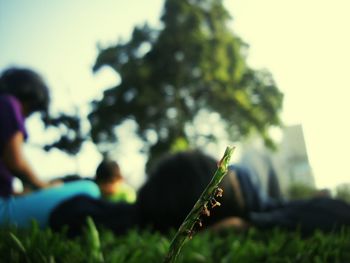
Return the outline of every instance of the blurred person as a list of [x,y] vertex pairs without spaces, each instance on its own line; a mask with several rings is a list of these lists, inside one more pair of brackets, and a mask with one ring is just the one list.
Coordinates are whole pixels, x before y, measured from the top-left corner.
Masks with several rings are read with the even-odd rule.
[[[25,122],[33,113],[38,112],[47,113],[50,100],[49,91],[45,83],[40,75],[32,70],[24,68],[9,68],[2,72],[0,79],[0,225],[15,225],[19,227],[26,227],[30,225],[32,220],[36,220],[41,228],[47,225],[49,215],[53,208],[63,201],[77,194],[84,194],[94,197],[99,197],[99,192],[98,188],[93,182],[77,182],[69,184],[49,183],[41,180],[26,159],[23,152],[23,146],[28,137],[27,131],[25,127]],[[25,190],[31,188],[31,192],[26,191],[16,195],[13,188],[13,181],[15,177],[19,178],[22,182]]]
[[[150,225],[154,228],[163,232],[180,225],[212,178],[217,168],[218,160],[200,151],[189,151],[166,155],[151,171],[149,179],[141,188],[139,192],[138,199],[140,222],[145,226]],[[223,179],[219,186],[223,191],[223,195],[218,201],[222,204],[214,208],[209,217],[202,217],[203,225],[210,226],[228,217],[235,216],[242,218],[246,218],[249,212],[262,210],[277,206],[281,202],[270,197],[268,193],[268,188],[262,188],[255,173],[252,173],[250,169],[239,164],[229,165],[227,174]]]
[[[85,196],[78,196],[64,202],[54,209],[50,217],[50,225],[56,231],[67,225],[69,235],[75,235],[81,232],[88,216],[92,217],[97,225],[110,229],[118,235],[127,232],[130,228],[137,227],[142,229],[150,227],[154,230],[164,232],[179,227],[211,179],[217,168],[217,160],[199,151],[188,151],[164,156],[150,171],[148,179],[138,192],[136,204],[116,203],[114,204],[100,200],[95,200]],[[254,177],[247,168],[239,165],[230,165],[227,174],[219,185],[223,190],[223,197],[217,200],[222,204],[213,208],[209,217],[202,215],[200,220],[204,227],[218,229],[225,227],[232,227],[238,229],[246,229],[252,226],[262,229],[268,229],[276,227],[292,231],[300,230],[302,234],[307,235],[318,229],[325,231],[339,230],[343,225],[350,226],[350,205],[342,201],[329,198],[315,198],[290,202],[275,200],[265,193],[253,181]]]
[[260,190],[263,199],[265,195],[266,196],[278,200],[284,199],[281,192],[280,185],[273,163],[269,155],[266,150],[259,148],[261,147],[247,146],[244,150],[238,162],[238,165],[245,168],[249,174],[251,182]]
[[131,203],[135,202],[136,198],[136,193],[134,189],[126,183],[122,174],[120,167],[117,162],[112,160],[104,159],[97,168],[95,177],[95,181],[99,187],[103,198],[110,201],[117,202],[121,201]]
[[[276,188],[276,180],[272,185],[270,176],[265,177],[266,182],[257,183],[257,174],[253,172],[253,167],[238,164],[229,165],[227,174],[219,185],[223,190],[223,197],[217,200],[222,204],[213,208],[209,217],[202,215],[201,220],[204,225],[210,228],[233,227],[239,229],[246,229],[252,226],[263,230],[277,227],[291,231],[299,231],[305,236],[311,234],[317,229],[327,232],[340,230],[344,226],[350,226],[350,205],[343,201],[322,196],[293,201],[286,201],[281,198],[276,198],[275,192],[271,191],[270,187]],[[138,197],[139,222],[144,226],[152,226],[155,230],[166,231],[172,228],[178,228],[210,181],[217,168],[217,160],[199,151],[189,151],[166,156],[155,166],[148,181],[141,187]],[[270,185],[262,188],[263,184]],[[272,170],[267,174],[273,174]],[[272,179],[275,180],[275,174]]]

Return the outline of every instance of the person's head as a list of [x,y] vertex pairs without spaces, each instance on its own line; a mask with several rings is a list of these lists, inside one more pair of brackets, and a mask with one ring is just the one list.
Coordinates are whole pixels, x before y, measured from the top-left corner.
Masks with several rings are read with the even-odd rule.
[[[199,151],[188,151],[166,156],[157,163],[150,171],[149,178],[145,184],[141,187],[138,193],[137,203],[140,213],[140,224],[152,226],[155,230],[166,231],[172,228],[176,228],[180,225],[192,208],[205,188],[211,180],[217,168],[217,160]],[[237,205],[234,200],[232,186],[229,179],[225,177],[219,186],[224,190],[223,197],[217,200],[223,205],[213,208],[211,216],[203,219],[204,225],[208,225],[216,222],[228,216],[236,215],[237,211]]]
[[123,180],[123,177],[121,173],[120,168],[117,162],[112,160],[104,159],[98,166],[96,170],[95,181],[99,186],[101,190],[103,195],[113,194],[113,193],[115,189],[114,185]]
[[24,68],[14,68],[16,67],[7,69],[1,73],[0,80],[0,94],[7,94],[12,95],[18,99],[21,103],[23,108],[24,114],[27,116],[35,112],[47,112],[50,100],[49,91],[47,86],[41,76],[37,73],[30,69]]

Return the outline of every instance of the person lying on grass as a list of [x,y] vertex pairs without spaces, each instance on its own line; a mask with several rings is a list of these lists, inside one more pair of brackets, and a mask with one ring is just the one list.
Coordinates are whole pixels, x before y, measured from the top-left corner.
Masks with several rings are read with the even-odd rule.
[[[49,215],[53,208],[63,201],[72,197],[76,194],[84,194],[91,197],[99,197],[100,194],[98,188],[94,183],[88,182],[77,182],[69,184],[49,183],[42,181],[26,159],[23,152],[23,146],[28,136],[25,126],[26,120],[33,114],[39,112],[47,113],[50,101],[49,90],[42,78],[39,74],[29,69],[23,68],[10,68],[1,73],[0,80],[0,226],[7,225],[14,225],[20,227],[25,227],[30,226],[32,220],[36,220],[40,227],[46,227],[48,222]],[[13,181],[15,177],[21,180],[28,191],[21,193],[15,193],[12,186]]]
[[[84,226],[88,216],[92,217],[97,225],[111,230],[118,234],[122,234],[135,227],[142,229],[149,228],[162,232],[166,232],[173,228],[178,228],[211,179],[217,167],[217,160],[199,151],[188,151],[166,156],[156,164],[149,174],[148,179],[138,192],[136,204],[129,204],[123,203],[115,204],[81,195],[66,201],[53,210],[50,217],[50,225],[53,229],[58,230],[67,225],[69,234],[73,236],[80,233]],[[268,229],[278,227],[289,230],[299,229],[302,233],[307,235],[318,229],[325,231],[339,230],[343,226],[350,226],[350,205],[342,201],[329,198],[321,197],[297,201],[284,201],[272,199],[256,185],[252,182],[249,170],[238,165],[231,165],[220,186],[223,190],[223,197],[217,200],[222,204],[211,209],[210,216],[203,216],[201,220],[204,229],[208,227],[215,228],[226,226],[245,228],[252,226],[262,229]]]

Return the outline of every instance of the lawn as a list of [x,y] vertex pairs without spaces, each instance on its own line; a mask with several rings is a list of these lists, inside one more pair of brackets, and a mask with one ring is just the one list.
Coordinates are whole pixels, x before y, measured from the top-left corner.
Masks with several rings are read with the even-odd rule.
[[[104,229],[97,230],[92,223],[82,236],[72,239],[67,238],[64,233],[53,233],[50,229],[40,230],[34,223],[32,228],[27,230],[20,230],[13,228],[0,229],[0,262],[31,262],[35,263],[48,262],[71,262],[75,263],[84,262],[162,262],[169,247],[170,241],[175,231],[166,236],[148,231],[130,231],[126,236],[116,236],[112,233]],[[229,230],[220,232],[204,231],[196,234],[192,239],[187,242],[181,251],[178,262],[303,262],[350,262],[350,229],[344,229],[340,232],[327,234],[316,232],[311,236],[304,238],[297,233],[291,233],[276,229],[266,232],[251,229],[245,233],[239,233]]]

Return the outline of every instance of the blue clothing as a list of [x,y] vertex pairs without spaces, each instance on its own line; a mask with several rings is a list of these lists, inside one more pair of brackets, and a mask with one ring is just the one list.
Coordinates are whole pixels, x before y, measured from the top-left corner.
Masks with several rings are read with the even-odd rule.
[[76,195],[83,194],[96,198],[100,196],[99,187],[92,182],[82,181],[65,184],[61,186],[41,190],[27,195],[19,196],[12,196],[13,192],[12,183],[14,176],[6,166],[2,159],[6,145],[9,141],[17,132],[21,132],[26,140],[27,134],[24,124],[25,118],[22,112],[22,107],[18,99],[10,95],[0,95],[0,225],[4,225],[8,224],[15,225],[19,227],[25,227],[30,226],[32,219],[38,221],[40,227],[45,227],[48,223],[48,219],[51,212],[54,208],[62,202]]
[[243,197],[245,205],[245,209],[248,211],[261,211],[270,209],[280,205],[281,201],[276,200],[268,196],[268,193],[263,190],[259,181],[257,178],[255,173],[250,172],[250,170],[240,165],[230,165],[227,169],[235,171],[240,187]]
[[41,228],[47,227],[50,214],[59,204],[77,195],[86,195],[95,198],[100,198],[100,192],[98,187],[94,182],[82,180],[78,181],[63,184],[63,185],[42,190],[23,196],[13,196],[6,198],[0,198],[0,225],[6,225],[8,224],[20,227],[27,227],[31,225],[32,220],[36,220]]
[[242,166],[232,165],[228,169],[235,171],[238,179],[245,204],[245,217],[254,226],[261,229],[268,229],[278,227],[289,230],[298,230],[304,235],[310,235],[316,228],[326,232],[336,230],[340,230],[342,226],[350,226],[350,205],[343,201],[329,198],[316,198],[304,200],[292,201],[278,201],[269,197],[267,193],[261,188],[259,182],[254,178],[255,174]]

